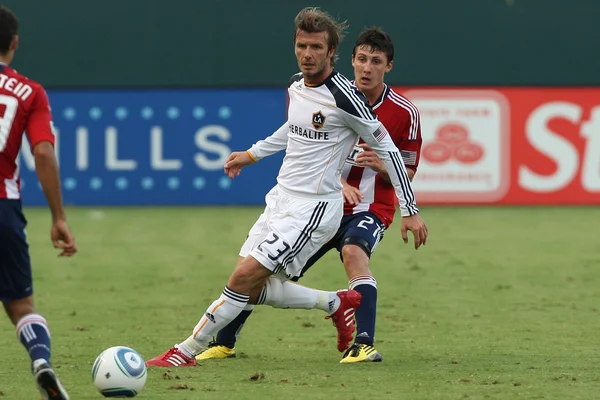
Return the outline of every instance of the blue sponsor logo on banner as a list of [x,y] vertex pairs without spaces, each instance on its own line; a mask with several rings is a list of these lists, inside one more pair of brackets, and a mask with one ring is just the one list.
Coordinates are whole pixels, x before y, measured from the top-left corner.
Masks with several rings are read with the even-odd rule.
[[[275,183],[283,154],[277,154],[244,169],[240,176],[231,181],[223,172],[223,166],[231,151],[244,151],[255,142],[268,136],[283,124],[286,118],[285,90],[279,89],[252,89],[141,90],[57,91],[49,91],[53,116],[65,203],[79,205],[200,205],[263,204],[265,195]],[[23,203],[30,205],[46,204],[35,175],[34,161],[27,143],[24,143],[20,161]]]

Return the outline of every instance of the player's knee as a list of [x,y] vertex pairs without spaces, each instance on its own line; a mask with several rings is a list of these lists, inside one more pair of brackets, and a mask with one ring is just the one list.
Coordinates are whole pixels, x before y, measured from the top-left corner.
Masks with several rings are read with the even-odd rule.
[[364,248],[351,244],[347,244],[342,249],[342,258],[348,277],[351,279],[356,276],[363,275],[371,275],[369,267],[369,258]]
[[238,259],[236,263],[236,267],[234,268],[238,268],[241,265],[245,258],[246,257],[238,256]]
[[28,314],[36,313],[34,305],[32,295],[23,299],[9,301],[4,303],[4,307],[8,316],[11,320],[14,325],[23,317]]
[[272,273],[254,259],[252,257],[248,257],[239,264],[230,277],[228,284],[229,289],[242,294],[250,294],[254,288],[260,285],[260,284]]
[[248,302],[248,304],[257,305],[255,304],[260,304],[261,299],[269,278],[264,278],[266,279],[261,280],[261,282],[254,287],[250,293],[250,298]]
[[247,268],[237,268],[234,272],[230,277],[228,283],[228,288],[235,292],[242,294],[250,294],[255,285],[257,281],[252,270]]
[[369,258],[367,254],[365,249],[357,245],[351,244],[346,244],[342,249],[342,256],[344,264],[351,264],[349,265],[362,264],[368,266]]

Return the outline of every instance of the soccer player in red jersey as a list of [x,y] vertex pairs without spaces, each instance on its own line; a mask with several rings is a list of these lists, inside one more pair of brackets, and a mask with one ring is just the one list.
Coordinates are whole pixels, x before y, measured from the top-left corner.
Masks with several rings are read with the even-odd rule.
[[[302,275],[327,252],[335,247],[339,251],[349,279],[349,288],[362,294],[361,304],[355,312],[357,334],[353,345],[344,353],[341,363],[372,362],[382,361],[382,355],[376,351],[374,345],[377,293],[377,285],[369,266],[370,257],[394,218],[397,202],[394,190],[385,167],[380,158],[360,139],[347,159],[343,172],[344,216],[336,236],[317,252],[303,268]],[[394,47],[390,36],[380,29],[372,28],[362,32],[355,43],[352,58],[355,76],[354,83],[366,97],[378,118],[387,129],[393,141],[400,151],[410,179],[414,177],[419,161],[421,146],[420,117],[416,106],[384,83],[384,75],[393,68]],[[209,349],[197,356],[197,360],[231,357],[235,355],[234,346],[241,329],[252,310],[244,310],[237,318],[220,331]],[[408,241],[404,231],[403,238]]]
[[27,223],[21,205],[19,170],[17,159],[25,132],[35,158],[36,171],[50,209],[52,218],[51,239],[55,248],[60,250],[59,256],[72,256],[77,250],[74,238],[67,224],[65,211],[63,207],[58,166],[54,150],[54,137],[48,98],[42,86],[20,74],[8,66],[13,58],[19,42],[17,17],[9,10],[0,5],[0,298],[9,317],[16,327],[17,336],[29,354],[36,383],[43,399],[65,400],[69,397],[50,364],[51,348],[50,334],[47,321],[34,309],[32,275],[25,229]]
[[[362,301],[355,314],[357,326],[355,343],[343,356],[341,363],[349,363],[368,361],[382,361],[382,356],[374,349],[374,340],[377,294],[377,285],[369,266],[370,256],[394,218],[397,201],[390,187],[388,174],[385,167],[375,153],[361,140],[349,158],[343,173],[345,179],[343,192],[345,199],[344,217],[338,233],[331,244],[339,250],[349,279],[349,287],[362,294]],[[414,178],[418,165],[422,143],[419,112],[416,106],[384,83],[384,75],[392,70],[394,53],[393,43],[389,35],[380,29],[372,28],[361,33],[355,45],[352,58],[355,75],[355,84],[365,95],[379,119],[387,129],[392,139],[400,151],[410,179]]]

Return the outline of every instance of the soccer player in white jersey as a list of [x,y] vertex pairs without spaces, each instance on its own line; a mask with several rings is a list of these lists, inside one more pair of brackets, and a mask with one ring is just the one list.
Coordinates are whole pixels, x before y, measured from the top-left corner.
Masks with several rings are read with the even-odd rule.
[[[344,216],[337,234],[310,259],[302,271],[302,275],[333,247],[339,251],[349,279],[349,288],[358,291],[362,296],[361,304],[356,310],[357,336],[353,345],[344,354],[340,363],[373,362],[382,361],[382,356],[374,347],[377,294],[377,285],[369,266],[370,257],[393,220],[395,212],[395,193],[384,165],[374,152],[361,140],[348,158],[342,175],[344,186],[343,192],[345,199]],[[393,67],[394,47],[391,37],[381,29],[371,28],[363,31],[356,40],[352,56],[356,86],[364,93],[380,120],[390,133],[393,141],[400,150],[411,181],[417,170],[421,147],[420,116],[416,106],[384,83],[384,77]],[[219,332],[209,349],[197,356],[197,360],[234,357],[236,341],[244,324],[252,311],[243,312],[233,321]]]
[[364,96],[344,77],[332,68],[335,54],[345,27],[317,8],[305,8],[295,18],[295,50],[301,73],[288,89],[289,96],[288,121],[271,136],[254,144],[248,151],[231,153],[224,169],[231,179],[238,176],[242,168],[284,149],[286,153],[277,178],[277,184],[266,196],[266,208],[253,227],[240,252],[240,259],[220,297],[209,306],[188,338],[162,354],[148,361],[146,365],[167,367],[196,365],[195,356],[206,350],[215,334],[234,319],[251,303],[256,303],[259,296],[264,296],[263,303],[291,308],[320,308],[330,313],[338,330],[338,348],[340,348],[340,331],[346,333],[344,326],[353,325],[353,321],[346,321],[344,316],[360,303],[360,295],[357,291],[321,292],[299,286],[287,281],[300,276],[304,266],[313,255],[335,235],[343,215],[343,200],[341,176],[346,158],[351,153],[358,136],[371,146],[386,166],[401,209],[403,238],[407,241],[407,230],[412,231],[416,249],[427,240],[427,228],[419,215],[409,178],[399,152],[385,128],[377,119]]

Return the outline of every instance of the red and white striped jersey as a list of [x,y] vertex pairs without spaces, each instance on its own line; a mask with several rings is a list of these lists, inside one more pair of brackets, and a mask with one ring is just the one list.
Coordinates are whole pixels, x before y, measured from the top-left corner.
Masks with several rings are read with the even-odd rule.
[[54,138],[51,115],[48,98],[41,85],[21,75],[5,65],[0,64],[0,198],[20,199],[20,185],[19,172],[17,160],[21,147],[23,135],[26,132],[31,148],[43,141],[49,141],[54,145]]
[[[418,166],[422,141],[420,122],[420,117],[417,107],[405,97],[394,92],[387,84],[380,98],[373,107],[378,118],[387,129],[393,141],[399,149],[406,167],[416,170]],[[393,187],[371,168],[357,166],[355,162],[356,156],[363,150],[357,145],[364,142],[360,139],[346,161],[342,176],[349,184],[359,189],[364,196],[360,203],[355,206],[345,203],[344,215],[350,215],[367,211],[374,213],[387,227],[392,223],[397,203],[397,199]]]

